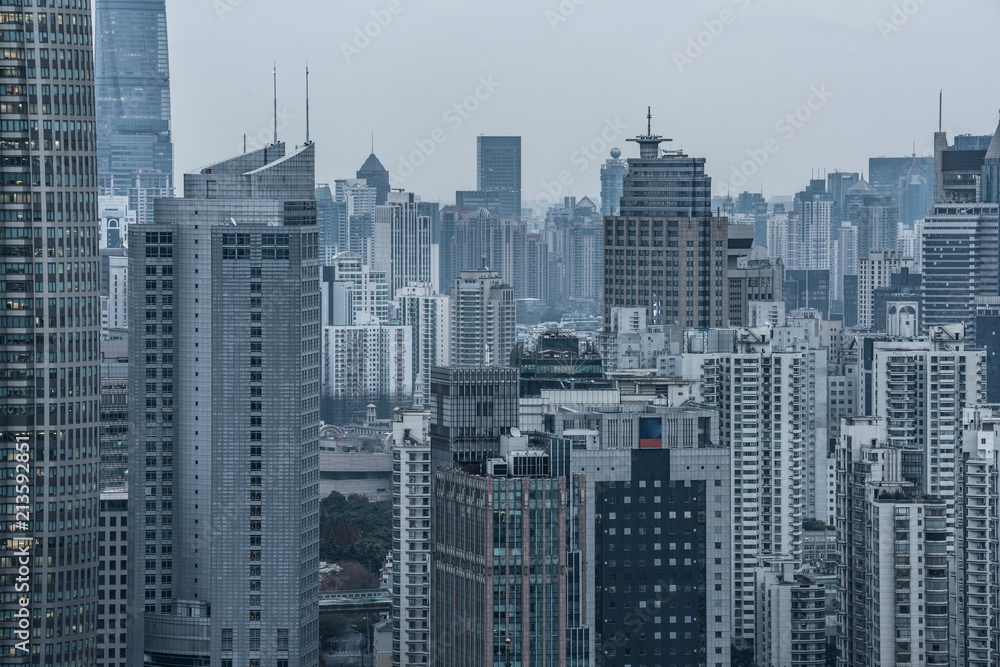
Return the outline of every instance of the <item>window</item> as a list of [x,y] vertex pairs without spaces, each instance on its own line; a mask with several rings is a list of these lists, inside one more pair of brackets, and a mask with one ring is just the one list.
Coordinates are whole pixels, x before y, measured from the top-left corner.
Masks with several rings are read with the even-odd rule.
[[233,651],[233,629],[229,628],[223,628],[221,636],[221,650],[226,651]]
[[261,647],[261,630],[258,628],[249,628],[249,651],[259,651]]
[[277,651],[285,651],[289,650],[289,629],[277,629]]

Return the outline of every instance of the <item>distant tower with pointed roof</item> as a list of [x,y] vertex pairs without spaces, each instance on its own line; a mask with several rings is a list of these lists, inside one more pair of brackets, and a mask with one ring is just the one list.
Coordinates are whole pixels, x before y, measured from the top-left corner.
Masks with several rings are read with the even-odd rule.
[[981,179],[981,198],[983,202],[992,203],[1000,203],[1000,123],[996,129],[984,159]]
[[364,179],[369,187],[374,187],[376,190],[376,205],[381,205],[386,203],[390,189],[389,178],[389,174],[382,164],[373,152],[372,152],[361,167],[356,174],[357,179]]

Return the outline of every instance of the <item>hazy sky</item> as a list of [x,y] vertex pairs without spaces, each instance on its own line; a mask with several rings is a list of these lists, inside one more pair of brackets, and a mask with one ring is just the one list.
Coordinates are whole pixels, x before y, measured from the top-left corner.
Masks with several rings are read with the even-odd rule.
[[785,0],[505,0],[490,3],[452,0],[286,0],[168,0],[175,167],[184,172],[242,151],[244,132],[252,142],[269,140],[272,121],[272,59],[278,64],[279,138],[295,144],[305,141],[304,64],[308,58],[311,75],[311,136],[317,145],[317,180],[352,177],[370,152],[370,132],[375,131],[375,152],[399,185],[427,200],[453,202],[455,189],[475,189],[475,137],[480,134],[522,135],[522,184],[524,200],[550,192],[599,198],[599,167],[613,144],[621,147],[624,157],[637,156],[637,146],[624,140],[644,130],[647,104],[653,108],[653,130],[690,155],[706,157],[715,193],[749,173],[744,187],[770,196],[802,190],[813,170],[866,171],[868,156],[909,154],[915,141],[917,154],[929,154],[937,119],[937,90],[944,88],[944,127],[950,133],[992,134],[997,125],[1000,91],[999,3],[989,0],[840,0],[836,2]]

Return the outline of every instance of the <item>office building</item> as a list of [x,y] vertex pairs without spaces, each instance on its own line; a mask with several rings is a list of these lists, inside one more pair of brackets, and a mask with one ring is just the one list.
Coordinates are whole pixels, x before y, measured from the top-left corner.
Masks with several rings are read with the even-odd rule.
[[822,313],[824,319],[829,319],[830,307],[830,273],[828,269],[802,270],[790,270],[786,268],[783,289],[783,296],[787,311],[802,309],[815,309]]
[[858,210],[857,219],[857,256],[861,261],[875,251],[896,250],[898,243],[897,239],[899,211],[897,206],[892,205],[892,198],[888,195],[869,195],[864,198],[863,203]]
[[728,310],[729,326],[733,327],[750,326],[749,311],[751,302],[760,301],[772,302],[783,300],[784,265],[781,259],[759,259],[739,258],[735,267],[730,267],[728,273],[729,303]]
[[[486,462],[485,470],[477,474],[457,469],[435,471],[433,510],[433,647],[429,664],[441,667],[456,665],[491,667],[504,664],[584,666],[588,664],[588,629],[582,626],[584,525],[579,512],[585,498],[585,481],[580,475],[558,476],[551,472],[548,453],[527,447],[527,437],[504,437],[501,453]],[[525,577],[520,563],[532,563],[534,578]],[[470,507],[480,507],[481,511],[468,512]]]
[[321,369],[321,312],[313,143],[288,153],[280,142],[184,175],[184,198],[157,200],[155,222],[132,234],[129,273],[142,279],[130,281],[130,348],[143,353],[129,369],[130,438],[146,456],[133,458],[129,483],[130,508],[130,537],[129,665],[228,664],[318,665],[318,440]]
[[372,152],[361,167],[356,173],[356,178],[364,181],[368,187],[374,188],[376,193],[374,205],[382,205],[387,203],[390,190],[389,175],[387,171],[373,152]]
[[826,175],[826,191],[831,195],[833,203],[832,214],[832,223],[835,229],[841,223],[850,219],[846,210],[846,195],[851,188],[861,180],[860,175],[856,172],[845,172],[835,171]]
[[153,198],[173,195],[173,152],[171,130],[170,84],[165,0],[96,0],[95,5],[94,81],[96,96],[98,176],[102,194],[126,195],[141,224],[152,222]]
[[528,349],[520,342],[511,353],[510,365],[519,369],[521,397],[538,397],[544,389],[574,390],[613,389],[613,382],[605,377],[601,356],[593,346],[588,344],[585,350],[581,350],[581,340],[573,335],[558,332],[541,334],[534,349]]
[[922,239],[923,309],[924,327],[941,326],[957,322],[966,323],[970,339],[975,337],[975,303],[977,298],[995,296],[998,292],[998,219],[1000,215],[1000,204],[938,204],[924,222]]
[[604,288],[603,293],[605,322],[610,321],[611,308],[642,307],[647,309],[647,320],[651,325],[678,324],[683,328],[726,326],[728,321],[727,264],[728,220],[711,215],[711,178],[704,174],[705,159],[689,157],[680,151],[661,152],[659,146],[666,139],[648,132],[634,139],[640,146],[640,157],[628,159],[629,174],[625,177],[619,215],[604,218]]
[[858,277],[858,326],[870,329],[874,327],[876,316],[874,310],[875,290],[891,285],[892,275],[903,269],[915,270],[914,260],[910,257],[905,257],[901,250],[884,250],[871,252],[864,256],[860,257]]
[[757,619],[757,631],[755,645],[755,664],[761,667],[813,667],[826,663],[826,591],[824,585],[808,574],[796,573],[798,563],[790,559],[772,558],[763,560],[756,577]]
[[607,216],[618,215],[620,211],[620,200],[623,194],[624,180],[628,172],[628,166],[626,161],[620,159],[621,153],[620,149],[616,147],[611,149],[610,158],[603,163],[600,170],[601,190],[601,216]]
[[320,256],[325,262],[326,256],[336,254],[340,243],[340,233],[341,217],[343,213],[343,203],[335,200],[333,191],[328,184],[316,184],[315,195],[317,203],[317,224],[320,235]]
[[985,350],[986,376],[987,380],[986,395],[986,402],[993,404],[1000,404],[1000,297],[982,297],[976,301],[975,330],[975,346]]
[[479,270],[462,271],[459,278],[454,282],[451,297],[451,364],[458,366],[487,366],[507,364],[516,339],[516,305],[512,288],[493,270],[483,268]]
[[456,191],[455,196],[456,206],[461,208],[486,209],[492,216],[499,217],[499,212],[502,207],[501,201],[502,197],[502,192],[498,190],[469,190],[465,191]]
[[918,159],[914,154],[910,166],[899,181],[898,194],[895,201],[899,210],[900,222],[904,229],[911,229],[931,211],[933,196],[932,171],[926,170],[920,165]]
[[100,667],[128,667],[128,641],[127,624],[128,590],[127,560],[128,550],[128,494],[123,489],[115,490],[102,490],[100,496],[100,512],[98,520],[98,568],[97,645],[94,664]]
[[391,325],[377,323],[366,325],[324,327],[322,343],[323,373],[323,393],[325,397],[373,400],[377,398],[389,398],[396,401],[404,401],[412,394],[414,382],[412,329],[408,326]]
[[121,248],[127,246],[129,225],[137,223],[136,211],[129,207],[128,197],[108,195],[99,197],[99,212],[100,216],[99,231],[99,246],[100,250]]
[[460,367],[452,366],[431,368],[431,389],[428,406],[430,413],[430,436],[433,460],[432,470],[461,463],[482,463],[498,451],[500,435],[509,434],[511,427],[518,427],[518,369],[506,367]]
[[451,352],[450,344],[451,318],[450,298],[446,295],[435,294],[428,285],[411,285],[400,290],[397,294],[399,320],[400,324],[411,328],[414,387],[414,401],[416,405],[418,391],[421,404],[429,398],[431,368],[450,364]]
[[983,201],[981,197],[981,179],[984,174],[985,157],[992,137],[988,135],[982,136],[962,135],[956,136],[954,144],[949,146],[947,142],[947,134],[940,129],[934,135],[934,144],[935,204],[973,203]]
[[[2,146],[4,170],[0,206],[3,263],[0,270],[3,298],[2,329],[4,358],[0,406],[0,458],[4,459],[5,493],[14,493],[15,462],[29,467],[31,477],[45,472],[49,483],[29,486],[29,521],[18,522],[15,515],[16,496],[5,496],[4,557],[0,562],[0,618],[6,619],[0,666],[35,661],[94,664],[97,599],[97,524],[99,505],[99,362],[100,312],[98,227],[99,223],[93,74],[92,9],[88,2],[50,12],[10,2],[0,13],[0,33],[6,41],[0,55],[0,70],[3,74]],[[30,569],[30,597],[14,595],[14,580]],[[30,614],[31,635],[22,638],[13,620],[20,613]],[[61,67],[61,73],[74,83],[41,78],[41,73]],[[36,45],[24,40],[35,31],[57,43]]]
[[987,203],[1000,203],[1000,124],[993,136],[985,155],[981,176],[980,201]]
[[491,212],[498,218],[521,221],[521,136],[477,136],[477,191],[497,191],[500,195],[499,210]]
[[432,548],[431,532],[431,483],[434,472],[431,468],[431,449],[429,435],[429,412],[396,408],[392,422],[393,498],[393,530],[392,553],[393,576],[392,635],[392,664],[397,667],[408,667],[430,664],[430,627]]
[[838,666],[845,667],[856,665],[919,665],[950,664],[947,534],[945,501],[923,493],[905,478],[906,465],[901,450],[881,440],[886,424],[875,417],[846,418],[837,452],[837,530],[840,555],[838,569]]
[[913,338],[919,336],[922,330],[921,324],[922,274],[914,273],[910,268],[904,267],[890,275],[890,284],[884,287],[876,288],[873,299],[874,322],[872,327],[874,331],[885,331],[890,337],[903,338]]
[[126,474],[129,464],[129,438],[128,434],[129,414],[128,396],[129,360],[127,340],[101,340],[100,390],[100,491],[126,491]]

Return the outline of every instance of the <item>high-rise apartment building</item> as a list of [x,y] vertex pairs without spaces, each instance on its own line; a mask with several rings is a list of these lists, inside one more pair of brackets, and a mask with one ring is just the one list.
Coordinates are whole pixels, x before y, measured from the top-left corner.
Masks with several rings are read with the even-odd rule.
[[[402,192],[391,192],[388,196],[386,203],[375,208],[376,258],[384,250],[389,257],[388,271],[390,278],[389,292],[391,300],[399,290],[411,284],[426,284],[432,281],[431,217],[419,215],[415,194]],[[383,230],[388,231],[388,244],[380,243]],[[375,269],[383,271],[376,261]]]
[[733,588],[732,597],[733,641],[737,647],[751,646],[755,631],[755,603],[754,578],[758,557],[766,555],[799,557],[806,498],[807,439],[804,428],[808,420],[806,360],[803,353],[773,350],[770,328],[700,331],[685,331],[682,353],[665,373],[702,382],[703,402],[720,410],[719,444],[729,450],[733,472],[731,518],[733,529]]
[[518,427],[519,389],[517,369],[508,367],[462,367],[453,366],[431,368],[431,389],[428,405],[430,413],[430,437],[433,459],[432,470],[469,462],[481,463],[496,454],[500,436],[509,434],[511,427]]
[[411,328],[414,387],[414,399],[416,404],[418,391],[421,403],[427,400],[430,394],[431,367],[448,365],[451,354],[450,345],[451,317],[450,296],[434,293],[429,285],[413,285],[402,288],[397,294],[399,320],[400,324]]
[[130,537],[129,664],[318,665],[318,441],[321,356],[321,318],[313,143],[288,153],[280,142],[184,175],[184,198],[157,200],[155,222],[132,233],[130,271],[130,347],[137,354],[130,370],[130,438],[144,457],[136,456],[130,474]]
[[846,417],[837,451],[837,529],[839,553],[838,572],[838,665],[845,667],[856,665],[915,666],[950,664],[947,533],[945,501],[920,493],[919,488],[906,479],[906,464],[899,448],[884,443],[885,423],[876,417]]
[[543,235],[538,233],[528,233],[525,240],[524,271],[524,299],[536,299],[543,303],[548,303],[550,298],[549,281],[549,251]]
[[477,191],[496,191],[500,193],[499,210],[491,211],[496,217],[513,220],[521,220],[521,136],[477,136]]
[[949,551],[954,547],[955,519],[963,409],[984,403],[985,397],[985,352],[967,345],[962,324],[945,327],[932,326],[928,338],[918,339],[858,339],[864,345],[857,361],[859,392],[858,413],[880,417],[886,421],[884,442],[900,450],[907,481],[914,483],[919,491],[933,495],[945,502],[948,511]]
[[100,485],[102,493],[106,491],[125,491],[127,482],[126,475],[129,465],[129,439],[128,435],[129,413],[128,397],[129,359],[127,340],[101,340],[100,391]]
[[915,270],[914,258],[905,256],[901,250],[881,250],[869,252],[864,256],[860,256],[858,274],[858,326],[871,329],[874,325],[876,318],[874,310],[875,294],[876,290],[890,285],[892,274],[898,272],[902,269]]
[[680,151],[661,152],[659,146],[665,139],[650,130],[634,139],[640,146],[640,157],[628,159],[629,174],[625,177],[619,215],[604,218],[604,288],[603,293],[605,322],[610,321],[612,307],[643,307],[647,309],[647,320],[651,325],[678,324],[683,328],[726,326],[728,321],[727,266],[728,219],[711,216],[711,178],[704,174],[705,158],[691,158]]
[[[19,2],[6,4],[0,12],[0,77],[2,168],[0,211],[3,231],[0,288],[4,310],[2,316],[3,375],[0,379],[0,450],[6,494],[6,505],[0,577],[0,612],[4,635],[0,664],[91,664],[95,661],[99,490],[99,337],[100,325],[97,174],[92,6],[88,0],[57,8]],[[15,594],[15,577],[28,577],[29,595]],[[18,628],[18,617],[27,618],[31,629]]]
[[516,339],[516,305],[512,288],[496,271],[484,268],[480,270],[462,271],[459,278],[454,282],[451,297],[451,364],[458,366],[490,366],[507,364]]
[[526,224],[515,220],[499,218],[484,207],[472,214],[455,221],[450,249],[451,282],[460,277],[462,271],[472,271],[486,267],[498,273],[501,278],[514,289],[515,298],[524,298],[525,274]]
[[433,543],[431,539],[431,484],[434,472],[431,468],[431,448],[429,436],[429,412],[397,408],[394,412],[392,424],[393,496],[393,539],[392,543],[393,589],[392,622],[393,666],[398,667],[426,666],[430,663],[431,629],[431,576]]
[[998,575],[1000,571],[1000,419],[990,407],[975,407],[965,409],[963,424],[963,458],[957,542],[958,584],[955,588],[958,623],[956,654],[964,659],[961,663],[973,667],[987,667],[1000,662],[1000,606],[996,595],[1000,582]]
[[618,215],[620,210],[620,201],[623,194],[623,183],[628,171],[627,161],[620,159],[621,153],[620,149],[616,147],[611,150],[609,159],[602,164],[600,172],[601,186],[601,216]]
[[978,297],[995,296],[998,292],[998,222],[1000,218],[1000,204],[954,203],[935,205],[933,214],[924,219],[921,258],[923,281],[923,323],[927,328],[961,322],[966,324],[971,339],[975,334],[975,302]]
[[353,252],[343,252],[335,255],[321,271],[324,312],[323,322],[325,326],[382,323],[389,323],[389,282],[385,273],[371,270],[367,265],[363,264],[361,255]]
[[173,195],[173,151],[171,132],[170,84],[165,0],[95,0],[95,85],[97,98],[98,164],[101,193],[129,196],[130,207],[137,211],[141,223],[152,222],[153,198]]
[[799,563],[792,559],[766,558],[757,571],[756,583],[757,613],[757,631],[755,645],[755,664],[761,667],[817,667],[826,661],[826,591],[824,585],[817,583],[814,577],[795,571]]
[[412,328],[404,326],[375,323],[366,325],[324,327],[322,345],[323,371],[323,395],[332,398],[390,398],[396,401],[403,401],[411,395],[414,382]]
[[762,301],[771,302],[783,300],[784,265],[781,259],[758,259],[740,258],[735,267],[728,267],[728,312],[729,326],[733,327],[750,326],[749,317],[750,302]]
[[798,241],[797,265],[792,268],[803,270],[824,270],[830,268],[830,251],[834,221],[833,216],[834,204],[833,195],[826,192],[825,182],[821,179],[813,179],[805,190],[796,194],[794,202],[794,222],[792,229]]

